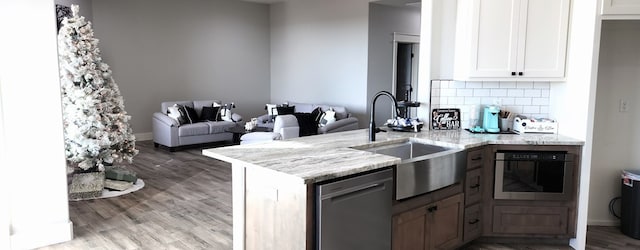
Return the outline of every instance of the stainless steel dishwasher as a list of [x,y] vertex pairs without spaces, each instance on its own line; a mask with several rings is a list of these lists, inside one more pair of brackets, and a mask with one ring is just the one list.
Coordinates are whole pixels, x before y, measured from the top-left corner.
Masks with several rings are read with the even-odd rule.
[[358,249],[377,250],[391,250],[391,210],[393,190],[393,169],[387,169],[322,184],[316,185],[316,214],[317,250],[351,250]]

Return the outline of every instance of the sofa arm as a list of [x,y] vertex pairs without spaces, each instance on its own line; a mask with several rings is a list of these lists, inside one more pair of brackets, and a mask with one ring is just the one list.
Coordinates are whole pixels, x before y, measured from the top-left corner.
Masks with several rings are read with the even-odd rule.
[[159,122],[165,125],[170,127],[173,126],[179,126],[179,123],[168,116],[167,115],[160,112],[155,112],[153,115],[154,122]]
[[232,113],[232,117],[231,117],[234,122],[241,122],[243,121],[243,117],[239,114],[235,113]]
[[320,134],[338,132],[352,130],[358,129],[358,119],[355,117],[351,117],[343,119],[342,119],[328,124],[318,129]]
[[261,142],[266,142],[281,139],[281,135],[279,133],[269,132],[252,132],[243,135],[240,137],[241,143],[242,144],[249,144]]

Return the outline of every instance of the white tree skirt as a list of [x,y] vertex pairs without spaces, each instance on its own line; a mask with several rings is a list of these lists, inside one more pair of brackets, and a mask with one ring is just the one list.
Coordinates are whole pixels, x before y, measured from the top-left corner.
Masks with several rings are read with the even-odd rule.
[[78,199],[72,200],[70,201],[89,200],[93,199],[108,198],[115,197],[134,192],[139,190],[143,188],[145,185],[144,181],[142,179],[138,178],[136,182],[131,188],[121,191],[103,189],[102,194],[100,197],[82,199]]

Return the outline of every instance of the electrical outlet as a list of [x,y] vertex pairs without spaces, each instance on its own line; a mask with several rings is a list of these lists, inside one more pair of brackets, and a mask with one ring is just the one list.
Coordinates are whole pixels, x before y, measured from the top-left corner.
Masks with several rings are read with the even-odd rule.
[[629,111],[629,101],[625,99],[620,99],[619,108],[619,112],[625,112]]

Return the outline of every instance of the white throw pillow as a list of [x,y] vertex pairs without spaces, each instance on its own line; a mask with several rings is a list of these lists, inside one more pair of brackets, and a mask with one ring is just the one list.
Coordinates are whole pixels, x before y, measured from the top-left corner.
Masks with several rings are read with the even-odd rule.
[[220,108],[221,118],[224,121],[228,121],[233,122],[232,117],[232,111],[231,113],[230,109],[226,109],[222,108],[221,110]]
[[275,104],[266,104],[267,111],[269,116],[274,116],[278,115],[277,108],[276,109],[277,105]]

